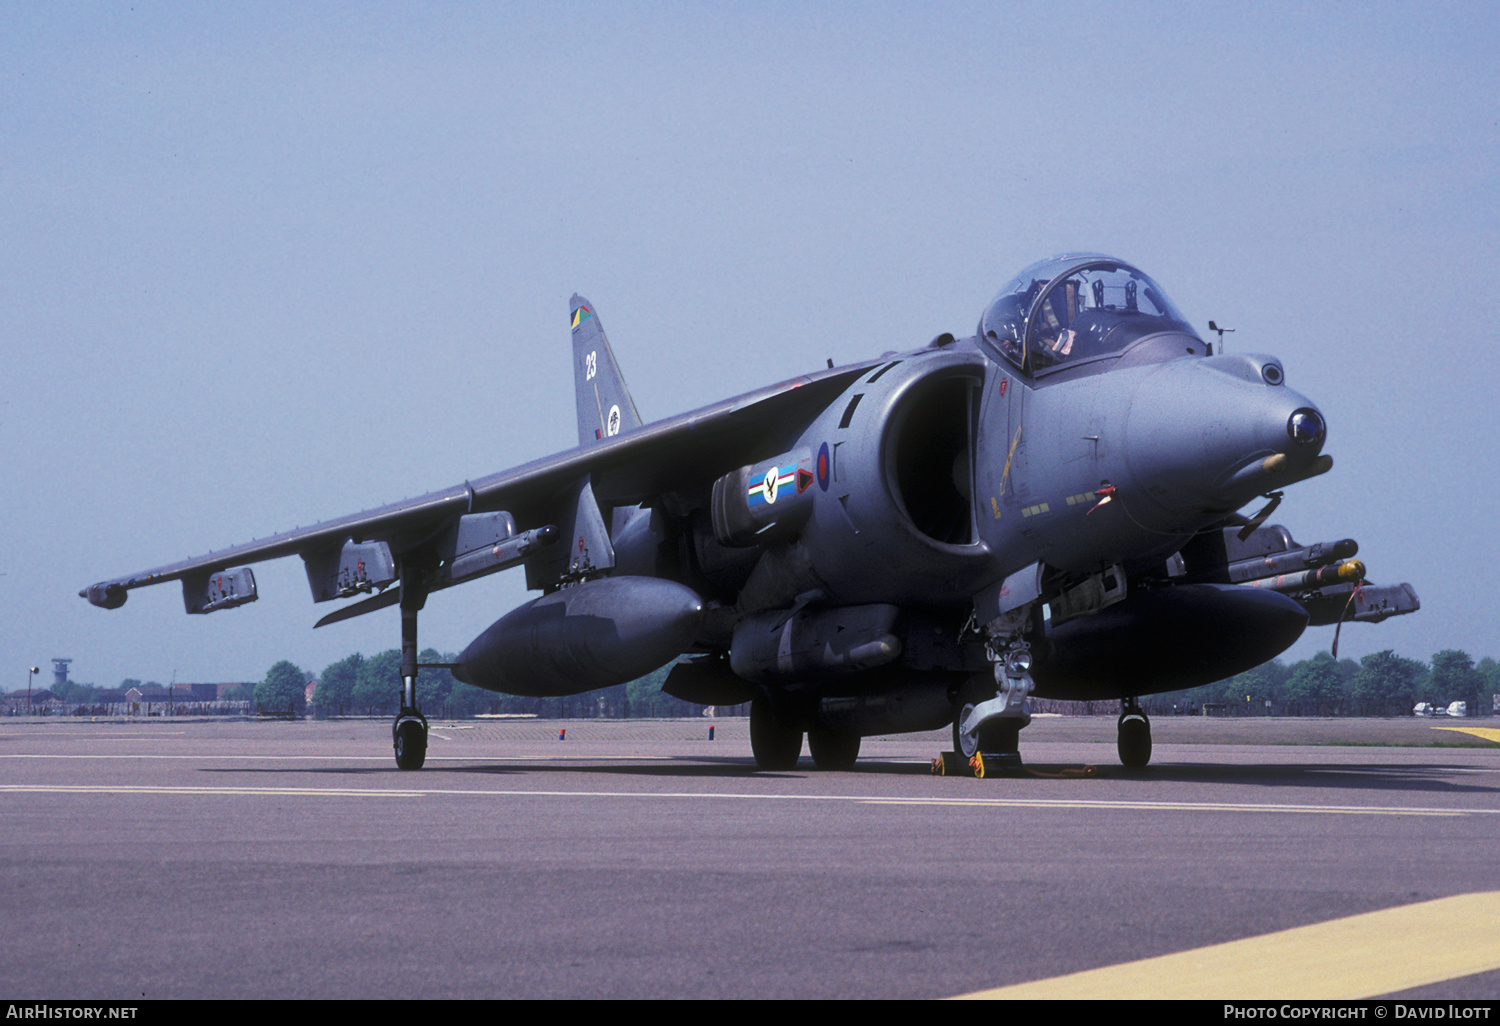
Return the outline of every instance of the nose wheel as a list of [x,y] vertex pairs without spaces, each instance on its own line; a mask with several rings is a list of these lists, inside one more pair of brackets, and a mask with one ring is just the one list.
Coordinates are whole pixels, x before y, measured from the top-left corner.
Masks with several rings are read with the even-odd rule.
[[962,688],[955,706],[955,716],[952,729],[954,751],[960,764],[967,765],[977,755],[981,755],[987,771],[981,775],[996,775],[1020,770],[1023,764],[1018,748],[1019,731],[1029,722],[1029,711],[1022,717],[1014,715],[994,717],[981,721],[982,707],[995,705],[996,689],[977,679],[969,682]]
[[1137,699],[1133,697],[1122,702],[1122,712],[1118,722],[1118,752],[1122,765],[1128,768],[1143,768],[1149,763],[1152,751],[1152,743],[1149,719],[1140,707]]

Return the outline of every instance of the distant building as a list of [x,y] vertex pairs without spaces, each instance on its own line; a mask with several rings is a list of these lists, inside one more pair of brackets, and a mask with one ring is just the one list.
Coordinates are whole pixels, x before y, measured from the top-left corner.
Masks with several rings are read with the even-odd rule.
[[13,692],[3,696],[4,707],[8,715],[24,714],[28,709],[54,708],[62,704],[62,699],[52,691],[45,689],[37,689],[29,692],[24,690]]
[[29,705],[26,690],[0,695],[0,715],[25,715],[30,712],[46,715],[212,715],[244,713],[241,706],[222,697],[231,689],[243,686],[237,682],[226,683],[179,683],[170,686],[153,683],[124,688],[89,689],[86,700],[76,696],[64,700],[51,690],[33,689]]

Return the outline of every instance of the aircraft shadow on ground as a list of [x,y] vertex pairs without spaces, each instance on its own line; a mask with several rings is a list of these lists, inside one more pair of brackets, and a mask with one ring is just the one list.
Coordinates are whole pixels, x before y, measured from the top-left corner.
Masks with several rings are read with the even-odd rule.
[[1446,763],[1433,763],[1418,765],[1372,762],[1365,764],[1307,763],[1303,764],[1266,763],[1224,764],[1173,763],[1131,770],[1118,765],[1098,767],[1099,775],[1106,778],[1185,783],[1239,785],[1276,788],[1296,788],[1491,794],[1500,792],[1500,788],[1456,782],[1453,775],[1463,773],[1473,767]]
[[[430,763],[420,772],[403,773],[392,766],[260,767],[201,767],[200,772],[218,774],[360,776],[392,776],[419,786],[424,778],[453,775],[512,776],[551,774],[593,776],[610,775],[689,778],[776,778],[829,775],[815,769],[807,759],[795,770],[775,773],[757,770],[752,761],[741,758],[691,758],[666,757],[645,763],[614,763],[606,759],[585,763],[568,763],[534,760],[513,764],[489,763],[480,760],[455,764]],[[860,766],[853,772],[866,773],[889,772],[924,775],[930,771],[924,766],[872,763],[869,767]]]
[[[1496,794],[1500,788],[1454,781],[1453,776],[1472,767],[1445,763],[1417,765],[1372,762],[1358,765],[1322,763],[1292,764],[1273,763],[1217,764],[1172,763],[1135,770],[1112,764],[1028,764],[1018,773],[974,781],[975,787],[1002,786],[1007,782],[1052,780],[1061,785],[1085,785],[1092,781],[1126,781],[1169,784],[1208,784],[1282,789],[1345,790],[1457,794]],[[597,761],[503,763],[476,759],[471,762],[433,762],[420,772],[405,774],[391,766],[260,767],[202,767],[201,772],[219,774],[350,776],[399,778],[415,787],[432,778],[459,776],[535,776],[677,778],[833,779],[844,774],[817,770],[805,756],[794,770],[775,772],[760,771],[744,757],[668,757],[623,763],[602,758]],[[926,763],[868,760],[847,773],[859,776],[929,776],[932,770]]]

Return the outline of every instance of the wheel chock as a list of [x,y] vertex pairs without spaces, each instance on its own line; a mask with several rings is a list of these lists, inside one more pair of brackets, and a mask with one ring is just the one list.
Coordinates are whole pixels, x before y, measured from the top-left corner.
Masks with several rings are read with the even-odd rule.
[[974,776],[969,759],[956,752],[948,751],[942,753],[936,758],[932,760],[931,771],[933,775],[947,776],[970,777]]
[[977,778],[1011,776],[1019,774],[1024,766],[1018,752],[1000,753],[992,753],[978,752],[970,761],[973,767],[973,775]]
[[972,757],[966,758],[959,753],[950,751],[942,753],[931,762],[932,775],[980,778],[1018,775],[1024,770],[1019,753],[977,753]]

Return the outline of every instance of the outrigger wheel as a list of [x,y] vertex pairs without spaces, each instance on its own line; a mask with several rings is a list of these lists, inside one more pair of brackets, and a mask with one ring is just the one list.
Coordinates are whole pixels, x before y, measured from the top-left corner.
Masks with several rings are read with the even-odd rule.
[[1122,765],[1129,768],[1142,768],[1148,764],[1152,753],[1152,743],[1149,719],[1139,705],[1137,698],[1131,697],[1123,701],[1121,715],[1118,721],[1118,752]]
[[418,668],[417,628],[419,611],[425,603],[427,592],[420,573],[416,568],[403,562],[400,570],[401,654],[400,674],[402,683],[400,710],[393,726],[393,743],[397,765],[400,770],[419,770],[424,765],[428,739],[428,723],[418,707],[416,687]]
[[419,770],[424,765],[428,738],[428,725],[422,713],[418,709],[404,708],[393,725],[393,742],[397,767],[402,770]]

